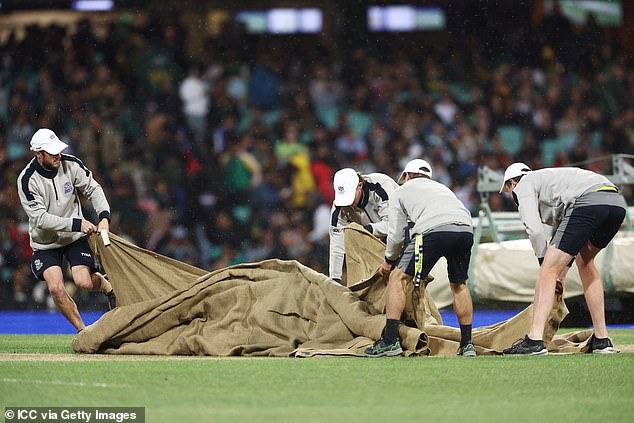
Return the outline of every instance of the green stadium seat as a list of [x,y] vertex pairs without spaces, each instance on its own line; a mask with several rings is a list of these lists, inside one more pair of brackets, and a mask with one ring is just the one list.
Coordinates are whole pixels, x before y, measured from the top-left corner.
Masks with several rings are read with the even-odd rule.
[[267,112],[263,114],[262,120],[266,126],[271,127],[273,127],[280,119],[282,114],[281,110],[273,110]]
[[577,140],[579,135],[575,134],[566,134],[559,137],[559,141],[558,141],[561,147],[566,151],[570,150]]
[[458,104],[465,105],[471,101],[471,95],[469,91],[469,85],[462,83],[450,83],[448,89],[449,93],[455,100]]
[[253,121],[253,115],[252,111],[247,109],[242,113],[241,114],[240,118],[236,126],[236,130],[238,134],[240,134],[244,133],[247,128],[249,128]]
[[352,111],[348,113],[347,120],[348,126],[354,131],[356,135],[360,137],[364,137],[370,129],[372,124],[372,118],[370,114],[363,112]]
[[600,149],[603,140],[602,137],[602,132],[600,131],[595,131],[591,133],[591,145],[594,150],[596,150]]
[[515,155],[520,151],[522,144],[524,133],[523,128],[519,126],[515,125],[506,125],[498,127],[497,133],[502,143],[502,148],[506,151],[513,155]]
[[27,151],[26,147],[24,145],[20,144],[11,143],[6,146],[6,153],[9,160],[16,160],[26,155]]
[[559,139],[555,138],[550,139],[545,139],[541,144],[542,158],[543,156],[544,166],[551,166],[559,152],[564,149],[562,144]]
[[317,109],[316,112],[318,119],[329,129],[334,129],[337,127],[338,121],[339,112],[338,108],[334,107],[330,108]]

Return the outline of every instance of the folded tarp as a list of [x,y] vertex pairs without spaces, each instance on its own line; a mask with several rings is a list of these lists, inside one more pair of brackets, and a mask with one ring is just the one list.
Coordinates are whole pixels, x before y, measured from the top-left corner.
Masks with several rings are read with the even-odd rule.
[[[84,353],[181,355],[310,357],[318,355],[334,355],[361,356],[365,348],[380,336],[385,322],[385,278],[376,274],[348,288],[295,261],[268,260],[257,263],[239,265],[211,272],[205,271],[143,249],[111,234],[109,246],[105,246],[100,236],[90,236],[90,245],[106,270],[121,305],[78,334],[73,341],[73,350]],[[409,325],[401,325],[400,332],[405,355],[454,355],[458,346],[459,330],[442,325],[438,311],[425,287],[409,287],[404,319]],[[530,319],[531,307],[512,319],[494,326],[474,329],[474,339],[479,354],[496,354],[526,333]],[[550,343],[550,347],[557,351],[581,351],[591,332],[585,331]],[[545,339],[549,342],[567,311],[560,298],[549,320]],[[382,243],[363,231],[357,231],[359,242],[365,246],[374,244],[376,250],[383,248]],[[379,261],[368,259],[366,266],[378,268]]]
[[[478,246],[472,281],[476,299],[489,301],[532,302],[539,267],[529,240],[525,239],[498,243],[483,243]],[[606,296],[628,295],[634,293],[634,233],[625,231],[619,233],[611,243],[597,255],[595,262],[603,280]],[[583,296],[583,289],[576,265],[572,266],[566,278],[564,299]],[[437,293],[439,297],[447,294]],[[436,292],[432,291],[435,299]]]

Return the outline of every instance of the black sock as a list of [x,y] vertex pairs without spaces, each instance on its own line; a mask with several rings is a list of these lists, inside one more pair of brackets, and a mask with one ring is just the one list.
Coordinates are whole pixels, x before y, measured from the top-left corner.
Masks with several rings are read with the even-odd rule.
[[461,336],[460,346],[464,346],[471,342],[472,330],[472,325],[470,324],[466,325],[460,324],[460,328]]
[[383,336],[384,342],[387,344],[392,344],[397,340],[398,336],[398,329],[400,324],[400,320],[391,319],[387,319],[385,328],[385,332]]

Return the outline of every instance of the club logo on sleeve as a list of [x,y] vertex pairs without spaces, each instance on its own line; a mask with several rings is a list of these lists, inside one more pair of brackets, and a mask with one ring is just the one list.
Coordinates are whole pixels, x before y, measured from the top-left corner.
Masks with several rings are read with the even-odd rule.
[[70,193],[73,189],[73,187],[71,183],[70,182],[66,182],[64,185],[64,193],[66,194]]
[[35,259],[34,262],[34,266],[36,271],[38,271],[42,268],[43,264],[43,262],[39,259]]
[[344,192],[345,188],[342,186],[338,186],[337,190],[341,193]]

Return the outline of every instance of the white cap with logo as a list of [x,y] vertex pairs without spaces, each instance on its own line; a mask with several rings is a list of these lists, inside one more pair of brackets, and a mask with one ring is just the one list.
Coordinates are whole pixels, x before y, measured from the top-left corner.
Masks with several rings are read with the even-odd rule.
[[56,155],[68,147],[67,143],[62,142],[52,130],[44,128],[41,128],[35,132],[30,141],[30,149],[33,151],[45,151],[52,155]]
[[520,162],[516,162],[508,166],[504,174],[504,180],[502,186],[499,191],[499,193],[502,193],[505,187],[506,182],[511,179],[515,178],[519,176],[524,175],[531,171],[530,167],[525,164]]
[[406,165],[398,180],[398,183],[401,184],[404,177],[406,173],[414,173],[421,174],[425,175],[431,179],[432,177],[432,168],[430,164],[426,160],[420,159],[414,159],[409,162]]
[[351,168],[345,168],[335,172],[333,185],[335,194],[334,205],[340,207],[349,206],[354,202],[357,186],[360,181],[357,172]]

